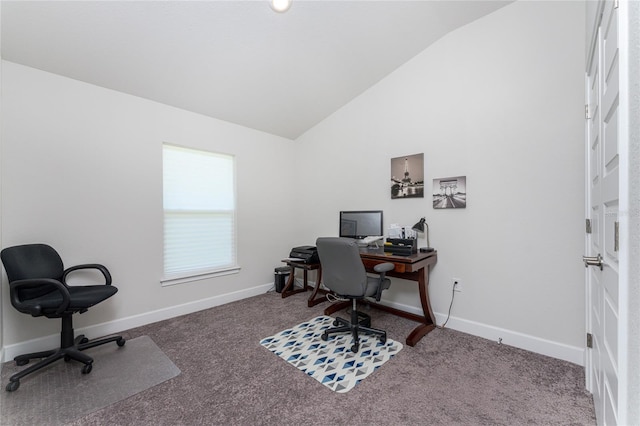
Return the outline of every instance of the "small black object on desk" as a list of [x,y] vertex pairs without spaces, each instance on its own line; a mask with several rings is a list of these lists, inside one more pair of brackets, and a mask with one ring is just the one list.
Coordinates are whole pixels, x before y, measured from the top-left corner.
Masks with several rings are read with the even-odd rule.
[[289,255],[290,258],[299,259],[299,261],[309,264],[319,263],[319,259],[316,246],[302,246],[298,247],[293,247]]
[[417,239],[391,238],[387,238],[384,247],[384,251],[397,255],[408,256],[412,254],[417,253]]

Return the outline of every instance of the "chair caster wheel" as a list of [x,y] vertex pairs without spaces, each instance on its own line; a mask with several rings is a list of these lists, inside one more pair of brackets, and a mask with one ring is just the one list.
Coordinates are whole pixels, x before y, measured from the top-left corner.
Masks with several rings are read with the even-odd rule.
[[336,326],[337,327],[340,323],[336,318],[333,322],[333,326]]
[[7,392],[12,392],[18,389],[20,385],[19,379],[15,381],[10,381],[5,388]]
[[64,357],[64,361],[66,362],[70,362],[72,358],[69,355],[65,355]]
[[29,363],[29,360],[27,359],[20,359],[22,360],[17,360],[15,361],[17,366],[23,366]]
[[116,343],[119,347],[123,347],[125,345],[126,341],[124,338],[121,338],[117,340]]
[[80,340],[80,344],[85,344],[89,342],[89,339],[85,337],[84,337]]
[[381,336],[379,340],[382,345],[386,344],[387,340],[387,337],[385,336]]
[[328,340],[328,335],[327,333],[323,333],[321,336],[321,340],[326,341]]
[[82,371],[81,369],[82,374],[89,374],[92,370],[92,364],[87,364],[83,366]]
[[359,345],[358,344],[354,344],[351,348],[351,350],[354,354],[358,352],[359,348]]

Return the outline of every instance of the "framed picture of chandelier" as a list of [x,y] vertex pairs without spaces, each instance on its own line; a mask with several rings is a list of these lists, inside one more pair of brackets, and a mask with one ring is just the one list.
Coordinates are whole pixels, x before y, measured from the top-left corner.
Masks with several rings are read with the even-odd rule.
[[460,176],[456,177],[433,179],[433,208],[437,209],[462,208],[466,208],[467,203],[466,182],[466,176]]
[[391,199],[410,198],[424,198],[424,153],[391,158]]

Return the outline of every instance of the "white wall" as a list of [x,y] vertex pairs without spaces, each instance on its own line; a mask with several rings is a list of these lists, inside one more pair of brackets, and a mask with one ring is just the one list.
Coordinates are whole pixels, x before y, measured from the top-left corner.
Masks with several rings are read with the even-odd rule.
[[[76,329],[116,321],[122,326],[158,319],[164,314],[149,314],[183,305],[201,307],[216,302],[211,300],[237,291],[244,295],[266,290],[273,284],[273,270],[290,249],[289,226],[293,219],[287,187],[294,175],[288,165],[292,163],[292,141],[131,96],[4,61],[2,78],[3,116],[1,164],[2,194],[2,247],[32,242],[44,242],[52,245],[60,252],[66,265],[91,262],[103,263],[110,269],[119,292],[112,298],[74,319]],[[161,288],[162,266],[162,145],[164,141],[198,148],[234,154],[237,162],[239,264],[242,268],[239,274]],[[44,336],[58,337],[60,322],[25,316],[11,308],[4,285],[3,334],[5,346]],[[127,318],[136,320],[123,323]]]
[[[584,339],[584,308],[582,252],[583,224],[583,116],[584,10],[580,2],[518,2],[448,35],[294,142],[167,106],[3,61],[3,142],[0,168],[2,184],[2,246],[41,240],[58,247],[68,265],[98,260],[111,268],[119,294],[76,319],[76,329],[92,326],[135,318],[138,323],[158,318],[157,311],[177,312],[182,305],[202,307],[239,290],[241,296],[271,284],[274,267],[291,246],[312,243],[318,235],[336,235],[339,209],[384,209],[386,225],[395,221],[409,226],[425,215],[431,227],[431,244],[439,250],[439,261],[431,275],[430,295],[440,323],[444,320],[451,297],[451,277],[462,278],[464,292],[457,294],[448,326],[580,363]],[[162,288],[161,142],[165,141],[235,154],[238,160],[239,230],[239,257],[242,270],[239,275]],[[468,205],[465,210],[433,210],[429,198],[391,201],[389,194],[389,158],[424,152],[426,181],[441,177],[467,175]],[[4,347],[44,336],[58,337],[59,323],[17,314],[9,305],[4,288],[2,310]],[[418,311],[417,291],[413,283],[396,280],[385,301]],[[296,199],[291,201],[290,190],[296,190]]]
[[[297,215],[316,218],[313,225],[298,228],[299,241],[312,241],[319,235],[336,235],[339,209],[384,209],[385,227],[391,222],[411,225],[424,215],[431,228],[431,243],[438,251],[438,262],[431,275],[430,296],[440,323],[445,319],[451,298],[452,277],[461,278],[464,292],[456,294],[449,326],[582,364],[585,333],[582,253],[584,225],[583,211],[584,69],[584,4],[570,2],[517,2],[444,37],[389,76],[298,139],[298,175],[305,177]],[[434,210],[431,205],[429,184],[424,199],[390,200],[390,158],[424,152],[426,183],[436,178],[467,175],[468,208],[457,210]],[[420,306],[414,283],[396,280],[385,296],[387,303]]]

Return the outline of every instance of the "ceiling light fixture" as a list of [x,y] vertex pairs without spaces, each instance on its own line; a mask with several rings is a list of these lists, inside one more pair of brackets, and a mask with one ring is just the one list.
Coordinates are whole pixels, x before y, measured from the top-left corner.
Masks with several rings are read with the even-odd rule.
[[282,13],[286,12],[291,7],[292,3],[293,0],[269,0],[269,3],[271,7],[275,12]]

